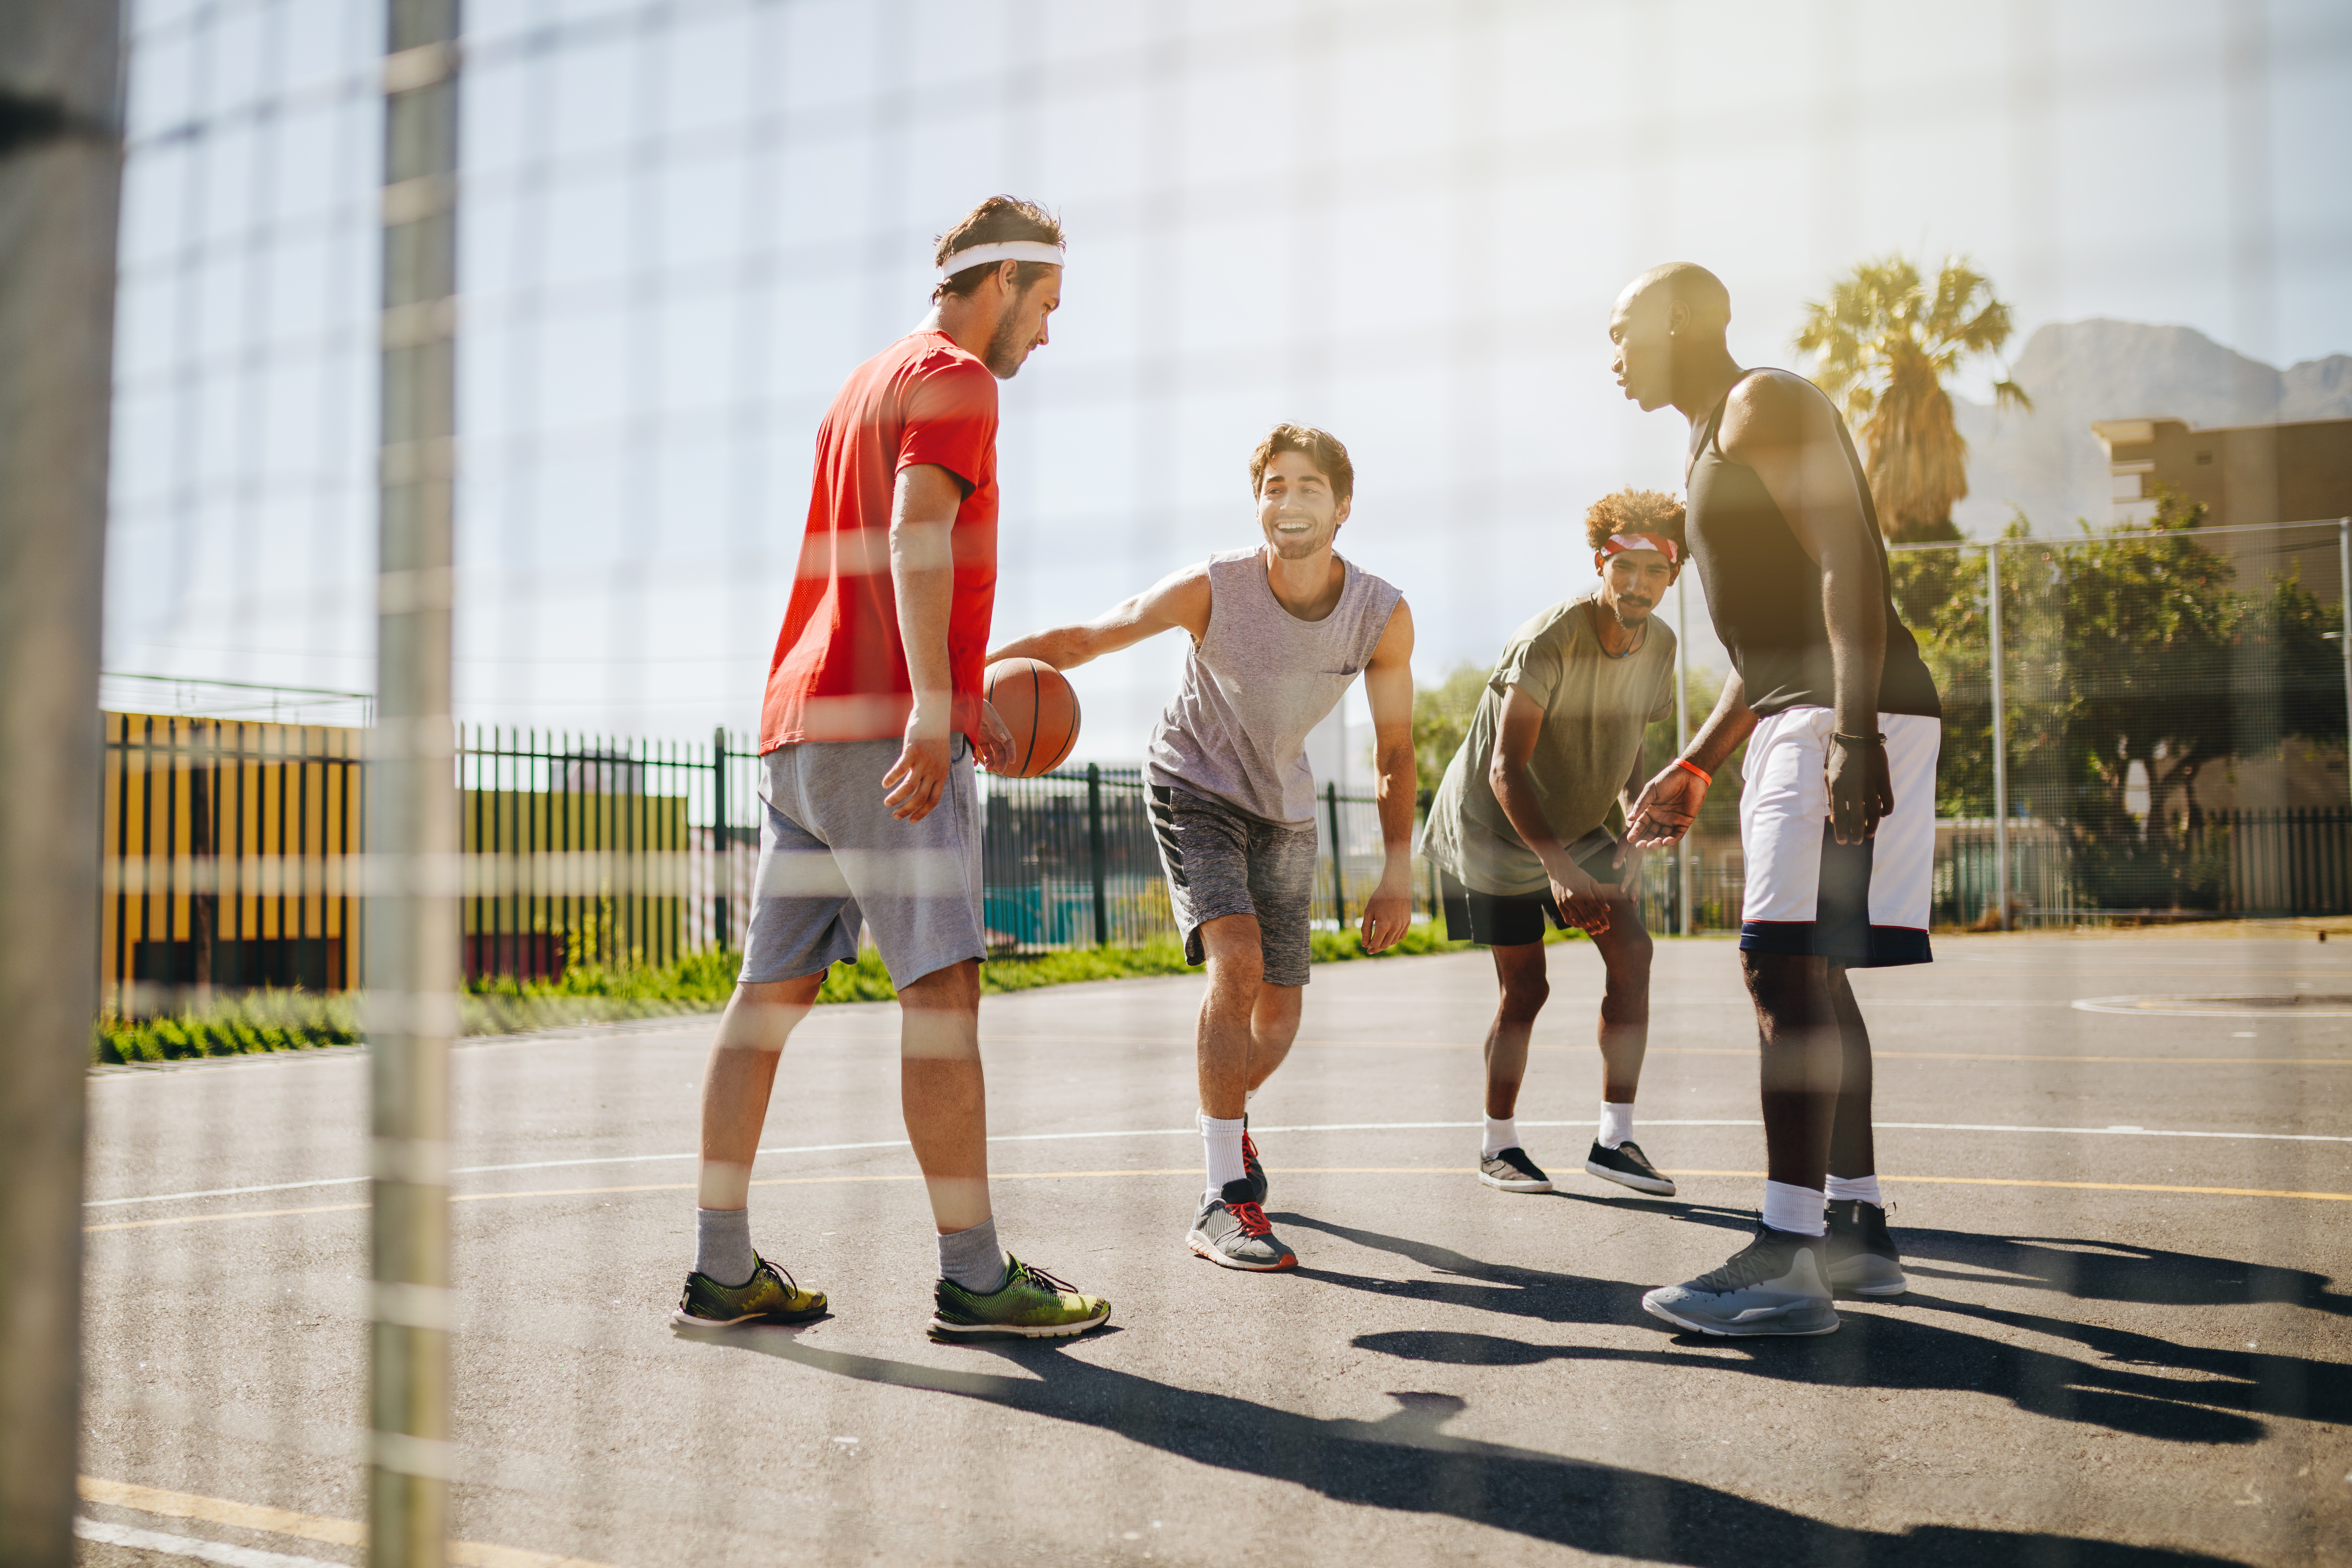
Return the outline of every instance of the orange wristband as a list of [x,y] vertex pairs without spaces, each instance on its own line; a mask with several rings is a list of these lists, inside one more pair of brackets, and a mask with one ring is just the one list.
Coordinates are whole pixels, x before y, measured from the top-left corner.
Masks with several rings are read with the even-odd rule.
[[1675,758],[1673,765],[1679,767],[1699,777],[1702,782],[1711,786],[1712,781],[1711,774],[1686,759],[1679,756]]

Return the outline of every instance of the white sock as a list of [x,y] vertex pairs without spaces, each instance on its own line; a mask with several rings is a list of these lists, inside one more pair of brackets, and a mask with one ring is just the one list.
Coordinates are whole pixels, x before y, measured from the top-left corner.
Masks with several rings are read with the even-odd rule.
[[1761,1217],[1764,1225],[1775,1230],[1808,1237],[1822,1237],[1826,1232],[1825,1196],[1822,1191],[1767,1180]]
[[1245,1118],[1216,1119],[1203,1113],[1199,1116],[1207,1170],[1207,1186],[1202,1204],[1220,1198],[1226,1184],[1245,1179],[1246,1173],[1242,1149]]
[[1630,1102],[1611,1102],[1603,1100],[1596,1138],[1603,1149],[1614,1149],[1632,1139],[1633,1131],[1633,1104]]
[[1885,1203],[1880,1192],[1877,1177],[1874,1174],[1846,1179],[1831,1174],[1826,1180],[1826,1200],[1833,1202],[1857,1199],[1884,1209]]
[[1485,1117],[1481,1159],[1492,1158],[1506,1149],[1521,1146],[1517,1132],[1514,1116],[1501,1118]]

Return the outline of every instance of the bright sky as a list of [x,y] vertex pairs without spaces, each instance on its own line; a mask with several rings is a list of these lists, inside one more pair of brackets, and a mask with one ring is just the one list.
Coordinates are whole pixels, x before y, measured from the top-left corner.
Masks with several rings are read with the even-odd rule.
[[[2352,9],[2315,0],[1960,5],[1656,1],[1308,5],[1280,1],[470,0],[466,109],[459,701],[470,720],[685,738],[752,724],[806,510],[809,446],[833,389],[926,309],[930,240],[984,194],[1011,190],[1062,212],[1072,254],[1052,342],[1003,392],[1001,637],[1093,613],[1190,560],[1254,542],[1245,455],[1278,418],[1326,425],[1350,446],[1360,482],[1342,551],[1402,585],[1417,614],[1423,675],[1492,657],[1520,620],[1591,583],[1577,525],[1588,502],[1619,485],[1679,489],[1680,421],[1621,403],[1606,370],[1606,308],[1633,272],[1667,258],[1703,261],[1729,284],[1742,361],[1788,363],[1802,302],[1864,256],[1968,254],[2032,326],[2094,316],[2184,324],[2277,364],[2352,348]],[[333,688],[372,688],[376,6],[352,0],[136,0],[107,668]],[[1079,757],[1132,761],[1180,658],[1167,638],[1076,673],[1088,720]]]

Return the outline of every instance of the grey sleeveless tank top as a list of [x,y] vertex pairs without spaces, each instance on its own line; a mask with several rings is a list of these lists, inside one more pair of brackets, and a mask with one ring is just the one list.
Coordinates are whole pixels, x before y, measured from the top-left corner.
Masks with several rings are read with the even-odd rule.
[[1396,587],[1344,560],[1345,581],[1337,606],[1319,622],[1302,621],[1285,609],[1272,592],[1259,550],[1216,554],[1208,563],[1213,604],[1205,637],[1188,650],[1181,682],[1152,732],[1147,754],[1147,774],[1154,785],[1181,788],[1267,821],[1303,825],[1315,819],[1315,783],[1303,747],[1307,733],[1331,711],[1370,658],[1402,595]]

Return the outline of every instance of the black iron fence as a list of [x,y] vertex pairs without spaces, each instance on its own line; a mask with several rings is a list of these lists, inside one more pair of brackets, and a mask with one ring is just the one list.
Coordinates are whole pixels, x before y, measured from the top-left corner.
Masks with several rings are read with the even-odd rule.
[[467,974],[553,980],[574,966],[664,965],[688,952],[731,946],[740,937],[738,911],[745,908],[757,847],[757,762],[748,746],[720,731],[709,745],[520,730],[467,728],[459,732],[458,760],[464,877],[461,915]]
[[[363,729],[110,712],[105,716],[104,904],[99,960],[108,1010],[124,1017],[182,1005],[214,990],[272,986],[341,991],[362,983]],[[654,965],[739,944],[749,911],[759,839],[759,766],[747,738],[719,732],[707,743],[467,727],[458,735],[465,973],[550,981],[583,965]],[[2221,810],[2167,826],[2161,904],[2131,903],[2129,871],[2105,845],[2087,850],[2055,824],[1967,819],[1938,824],[1933,921],[1943,929],[1996,925],[2004,878],[2011,926],[2116,916],[2319,915],[2352,912],[2352,809]],[[984,918],[992,951],[1008,957],[1175,935],[1140,768],[1086,765],[1028,780],[991,778],[983,783]],[[1686,888],[1693,931],[1738,929],[1743,867],[1736,837],[1694,837],[1685,875],[1673,853],[1643,857],[1640,904],[1653,931],[1680,931]],[[1334,931],[1359,918],[1384,865],[1376,802],[1327,785],[1317,813],[1321,851],[1312,911],[1318,928]],[[1431,868],[1416,860],[1412,886],[1418,916],[1442,919]]]

